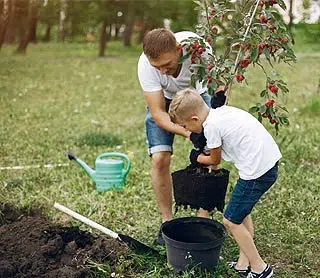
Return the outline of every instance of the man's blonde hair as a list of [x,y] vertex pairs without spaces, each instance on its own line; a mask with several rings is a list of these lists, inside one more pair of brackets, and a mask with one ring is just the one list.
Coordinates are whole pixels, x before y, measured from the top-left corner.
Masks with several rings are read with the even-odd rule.
[[190,120],[192,116],[197,115],[204,110],[207,106],[203,99],[202,98],[199,93],[192,89],[184,89],[184,90],[177,92],[174,98],[173,98],[169,108],[169,114],[172,122],[176,123],[179,121],[185,121]]
[[143,50],[146,56],[151,59],[157,59],[159,58],[161,54],[169,52],[175,51],[177,43],[174,35],[171,31],[164,28],[156,28],[158,29],[154,29],[146,34],[143,40]]

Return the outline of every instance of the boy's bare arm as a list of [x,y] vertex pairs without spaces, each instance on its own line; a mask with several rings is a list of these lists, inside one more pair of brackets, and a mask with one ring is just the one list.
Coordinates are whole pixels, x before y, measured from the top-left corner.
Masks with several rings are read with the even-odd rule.
[[198,157],[197,161],[201,164],[206,165],[210,165],[217,166],[220,164],[221,160],[221,148],[219,147],[210,150],[210,154],[211,155],[207,156],[203,154],[200,154]]

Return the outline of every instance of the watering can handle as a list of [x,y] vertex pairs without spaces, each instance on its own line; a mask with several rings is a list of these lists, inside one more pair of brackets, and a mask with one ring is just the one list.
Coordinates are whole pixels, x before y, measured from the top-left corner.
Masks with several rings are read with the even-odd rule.
[[101,159],[107,157],[120,157],[126,160],[127,164],[127,167],[124,171],[123,169],[125,178],[128,173],[131,167],[131,162],[128,156],[122,153],[112,152],[110,153],[104,153],[98,156],[97,159]]

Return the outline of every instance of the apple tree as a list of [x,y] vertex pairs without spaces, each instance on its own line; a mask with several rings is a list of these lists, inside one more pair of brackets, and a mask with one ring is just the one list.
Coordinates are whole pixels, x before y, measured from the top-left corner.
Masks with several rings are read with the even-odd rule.
[[[292,49],[292,39],[289,32],[280,15],[279,9],[286,9],[285,3],[281,0],[242,0],[231,2],[227,0],[211,1],[206,0],[202,1],[195,1],[204,19],[197,27],[197,32],[202,39],[190,38],[182,42],[187,51],[181,60],[191,57],[192,67],[192,82],[200,81],[207,89],[211,96],[218,87],[224,86],[226,91],[227,99],[230,99],[232,83],[237,82],[247,82],[247,69],[252,66],[261,70],[265,76],[265,85],[259,93],[260,100],[248,110],[257,116],[259,121],[267,120],[275,126],[277,133],[280,125],[288,125],[289,123],[286,106],[280,104],[278,96],[288,94],[287,84],[279,77],[275,70],[277,64],[283,62],[289,64],[297,60]],[[223,42],[223,55],[217,55],[217,46]],[[272,68],[271,73],[267,72],[265,65],[268,62]],[[212,48],[212,54],[208,53],[207,48]],[[203,55],[206,51],[207,55]]]

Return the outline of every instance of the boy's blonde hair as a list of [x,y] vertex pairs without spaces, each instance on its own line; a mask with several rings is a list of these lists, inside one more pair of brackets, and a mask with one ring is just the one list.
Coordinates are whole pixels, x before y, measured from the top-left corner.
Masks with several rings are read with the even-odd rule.
[[176,49],[177,43],[174,35],[171,31],[164,28],[158,28],[151,31],[146,34],[143,40],[143,50],[146,56],[151,59],[158,59],[161,55],[161,54],[173,51],[177,50]]
[[179,121],[185,121],[190,120],[192,116],[197,115],[203,111],[207,106],[203,99],[202,98],[199,93],[192,89],[184,89],[184,90],[177,92],[174,98],[173,98],[169,108],[169,114],[172,122],[176,123]]

